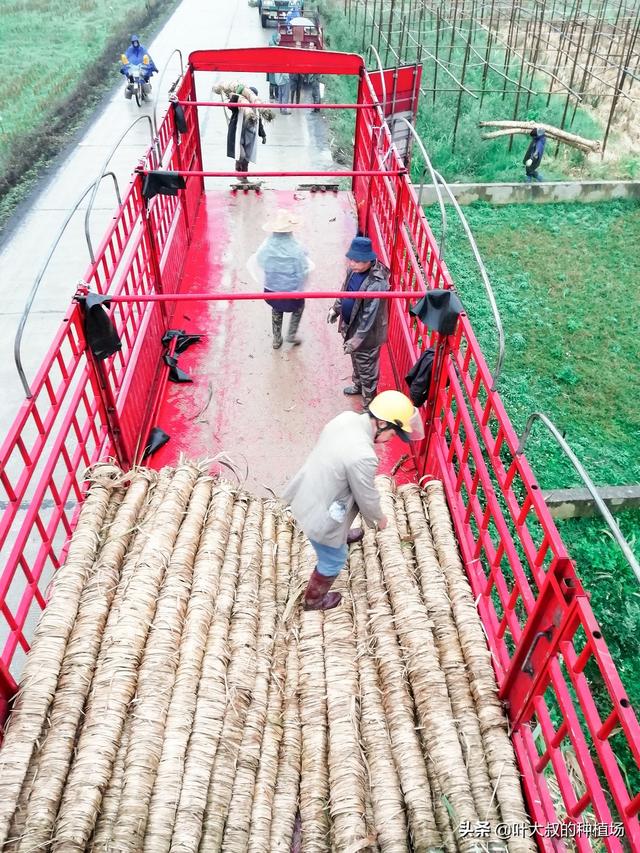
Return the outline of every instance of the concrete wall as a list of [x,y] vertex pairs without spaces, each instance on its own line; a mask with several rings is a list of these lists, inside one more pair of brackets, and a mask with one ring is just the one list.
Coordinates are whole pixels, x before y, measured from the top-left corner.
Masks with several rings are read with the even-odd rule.
[[[549,182],[537,184],[515,183],[472,184],[450,184],[451,190],[461,205],[470,204],[477,201],[484,201],[496,205],[524,203],[547,203],[578,202],[583,203],[609,201],[617,199],[631,199],[640,200],[640,182],[632,181]],[[425,204],[436,203],[437,199],[433,185],[425,185],[422,198]],[[443,193],[443,198],[447,201],[447,196]]]

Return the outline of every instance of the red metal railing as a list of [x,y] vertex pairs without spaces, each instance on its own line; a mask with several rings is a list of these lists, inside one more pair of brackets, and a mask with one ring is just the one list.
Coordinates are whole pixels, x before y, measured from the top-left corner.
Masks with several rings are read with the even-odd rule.
[[[626,840],[610,834],[597,840],[609,850],[640,849],[640,792],[630,789],[612,748],[612,737],[617,737],[616,752],[631,767],[640,768],[640,728],[573,565],[545,505],[534,476],[526,460],[517,453],[518,439],[493,384],[491,374],[466,316],[462,314],[455,336],[448,344],[434,410],[434,436],[418,461],[420,474],[443,479],[460,546],[491,649],[500,693],[508,708],[532,820],[543,825],[569,820],[624,825]],[[403,291],[453,287],[447,268],[439,259],[437,245],[409,180],[395,176],[353,180],[361,229],[370,235],[391,269],[392,289]],[[388,129],[381,122],[371,81],[366,77],[361,80],[360,101],[371,104],[369,112],[359,111],[354,169],[399,169],[401,162],[393,150]],[[408,315],[406,302],[391,303],[389,349],[399,388],[407,371],[434,336],[418,321]],[[592,841],[585,835],[574,840],[578,850],[593,850]],[[556,839],[538,837],[542,849],[558,850]]]
[[[530,813],[535,822],[545,824],[569,819],[623,823],[627,841],[611,836],[598,840],[609,850],[640,849],[640,793],[630,789],[612,750],[626,749],[629,765],[640,766],[640,730],[585,594],[525,459],[516,453],[518,443],[467,317],[463,315],[451,340],[446,343],[438,388],[433,403],[432,439],[418,450],[419,473],[443,478],[462,554],[489,642],[501,696],[507,704]],[[0,544],[5,565],[0,580],[0,719],[4,717],[34,620],[44,603],[46,584],[60,562],[82,492],[83,467],[112,452],[126,462],[137,458],[149,426],[158,382],[163,381],[160,336],[171,320],[171,303],[115,302],[112,312],[123,343],[122,351],[99,367],[86,354],[80,306],[74,305],[69,311],[13,427],[0,450],[0,484],[7,507],[0,519]],[[396,291],[420,293],[426,287],[452,287],[451,279],[413,188],[394,149],[369,76],[361,74],[356,129],[353,186],[361,229],[369,234],[391,271],[392,286]],[[141,174],[137,173],[85,279],[97,291],[134,298],[176,293],[203,185],[202,176],[189,176],[186,189],[177,197],[157,196],[145,207]],[[158,143],[142,164],[196,173],[203,171],[196,109],[186,109],[188,132],[179,137],[170,110],[159,130]],[[435,336],[407,313],[408,298],[391,301],[389,349],[399,388],[410,365]],[[247,52],[196,53],[196,66],[211,70]],[[196,101],[192,67],[177,92],[179,99]],[[355,58],[328,54],[336,72],[353,73]],[[543,850],[563,849],[555,839],[538,837]],[[276,55],[274,48],[258,52],[265,69]],[[575,838],[578,850],[594,849],[589,837]]]

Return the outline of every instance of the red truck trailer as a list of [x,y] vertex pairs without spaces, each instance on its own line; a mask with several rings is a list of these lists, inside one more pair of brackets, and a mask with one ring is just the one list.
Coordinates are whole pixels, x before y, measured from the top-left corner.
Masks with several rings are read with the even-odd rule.
[[[306,344],[309,356],[292,366],[275,368],[262,354],[270,346],[261,297],[242,277],[247,236],[257,231],[274,206],[295,207],[306,219],[311,249],[338,266],[355,229],[371,238],[378,254],[391,271],[390,332],[384,355],[381,387],[405,389],[403,378],[427,345],[436,347],[434,379],[424,411],[426,438],[412,449],[397,476],[415,482],[436,477],[443,483],[461,555],[485,631],[500,698],[506,710],[531,823],[541,828],[591,821],[604,828],[598,835],[539,832],[535,837],[540,850],[640,850],[640,793],[634,773],[640,766],[640,728],[575,567],[550,516],[466,313],[461,315],[453,335],[440,337],[407,311],[426,290],[455,288],[405,165],[394,146],[385,114],[414,112],[419,83],[419,66],[371,74],[357,54],[269,48],[193,52],[176,92],[187,123],[179,132],[174,110],[169,108],[145,157],[139,165],[83,280],[92,293],[109,295],[111,316],[122,344],[115,356],[99,361],[87,346],[82,301],[73,300],[0,452],[3,510],[0,525],[4,564],[0,578],[0,612],[4,641],[0,657],[0,722],[7,718],[30,644],[33,620],[47,604],[47,583],[62,562],[85,491],[83,471],[98,460],[113,459],[125,470],[142,462],[152,428],[160,427],[171,439],[143,462],[152,467],[174,464],[182,452],[196,459],[233,446],[242,448],[251,466],[251,485],[279,489],[301,461],[324,422],[344,406],[338,385],[343,369],[327,356],[336,343],[323,321]],[[197,80],[202,72],[263,74],[275,70],[353,76],[359,82],[356,104],[322,106],[356,111],[352,168],[342,172],[254,170],[275,189],[271,193],[231,195],[228,189],[208,189],[207,179],[234,175],[207,168],[206,149],[201,143],[201,118],[217,106],[197,97]],[[172,327],[201,335],[200,344],[181,355],[179,364],[194,380],[189,386],[167,382],[176,339],[162,339]],[[145,179],[161,170],[177,173],[186,183],[175,195],[144,196]],[[291,188],[292,178],[318,183],[349,178],[350,188],[322,193]],[[395,468],[404,448],[389,446],[381,462],[383,472]],[[333,298],[339,277],[306,298]],[[282,386],[295,387],[299,402],[292,405]],[[197,417],[213,401],[212,418]],[[625,755],[626,771],[615,755]]]

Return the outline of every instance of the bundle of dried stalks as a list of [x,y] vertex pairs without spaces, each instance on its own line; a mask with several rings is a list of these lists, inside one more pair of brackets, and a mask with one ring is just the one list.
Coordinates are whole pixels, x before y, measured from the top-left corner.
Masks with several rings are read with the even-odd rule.
[[[194,563],[192,584],[181,641],[178,667],[166,721],[161,758],[151,799],[144,848],[147,853],[167,853],[170,847],[174,821],[179,800],[188,741],[191,735],[204,653],[218,592],[221,570],[225,557],[232,521],[235,488],[225,481],[217,481],[214,487],[198,550]],[[241,533],[245,506],[243,501],[236,519]]]
[[390,736],[392,752],[407,810],[407,818],[414,849],[422,851],[437,850],[441,844],[441,837],[435,821],[430,788],[421,747],[415,725],[414,707],[406,677],[404,664],[396,630],[395,618],[384,586],[375,536],[371,530],[367,530],[363,542],[369,609],[369,633],[374,639],[372,644],[381,690],[382,703]]
[[30,799],[25,830],[20,850],[27,851],[44,846],[50,839],[75,746],[76,735],[90,687],[109,610],[114,597],[124,557],[132,537],[136,522],[147,495],[149,483],[156,479],[153,473],[140,470],[132,472],[130,485],[111,522],[104,525],[106,536],[92,572],[82,593],[76,620],[68,643],[51,712],[51,728],[43,745],[40,758],[41,778]]
[[229,654],[227,640],[239,573],[244,530],[249,500],[245,494],[239,494],[234,503],[229,535],[220,575],[215,604],[215,610],[206,641],[193,724],[185,758],[180,797],[173,827],[171,853],[186,851],[197,853],[200,843],[209,786],[226,706],[226,676]]
[[418,579],[427,611],[433,623],[440,664],[445,675],[449,695],[469,776],[474,802],[481,821],[489,820],[492,828],[492,850],[506,849],[506,845],[495,837],[495,828],[498,822],[498,815],[484,752],[478,719],[471,691],[467,669],[451,607],[446,581],[438,561],[419,488],[414,485],[400,487],[397,503],[402,501],[407,515],[418,569]]
[[[444,795],[453,808],[458,826],[462,822],[466,821],[473,825],[478,819],[453,715],[445,677],[441,669],[429,618],[414,580],[403,556],[401,543],[395,525],[391,524],[377,535],[384,575],[396,618],[396,625],[402,646],[418,719],[425,732],[428,751],[433,759]],[[388,518],[394,518],[394,502],[391,482],[385,478],[379,478],[378,483],[383,511]],[[457,839],[460,850],[474,852],[477,843],[475,839],[461,836]]]
[[[243,536],[239,581],[227,643],[229,659],[225,681],[220,684],[223,709],[218,728],[218,746],[210,782],[202,834],[201,849],[209,851],[221,850],[227,812],[234,787],[234,778],[245,725],[256,678],[258,619],[263,617],[258,608],[260,573],[262,558],[262,500],[252,500],[249,505]],[[250,790],[252,800],[253,790],[250,779],[244,783]],[[228,846],[229,853],[242,848],[242,844],[237,847]],[[267,620],[271,622],[272,616],[267,613]]]
[[372,650],[374,639],[368,632],[368,613],[364,555],[361,547],[351,547],[348,571],[356,633],[361,719],[360,726],[368,771],[373,817],[371,823],[375,831],[380,849],[385,853],[406,853],[408,833],[400,782],[394,761],[390,737],[382,700],[382,690]]
[[112,842],[121,798],[124,776],[125,758],[129,745],[131,725],[130,707],[127,714],[111,777],[102,799],[101,806],[93,836],[88,848],[91,853],[110,853],[113,849]]
[[121,603],[118,622],[109,651],[96,671],[76,752],[63,797],[56,827],[54,850],[84,849],[94,828],[102,797],[112,771],[124,723],[126,710],[135,692],[138,670],[149,628],[155,612],[159,588],[172,551],[189,497],[200,472],[196,465],[184,464],[178,467],[156,514],[153,528],[139,558],[128,588]]
[[114,848],[120,851],[132,851],[141,849],[147,823],[149,803],[159,764],[165,732],[165,724],[175,679],[182,631],[188,600],[190,596],[195,556],[198,548],[212,491],[212,480],[208,477],[200,477],[194,486],[166,571],[138,675],[138,683],[131,721],[130,746],[126,754],[122,795],[114,835]]
[[35,744],[42,731],[46,716],[55,692],[67,642],[72,630],[86,578],[95,561],[100,543],[100,532],[112,494],[122,481],[122,473],[114,466],[103,464],[95,467],[87,473],[91,487],[80,513],[74,536],[71,541],[65,564],[56,573],[51,598],[40,619],[21,680],[21,688],[6,732],[0,759],[0,848],[6,839]]
[[[330,805],[332,823],[332,844],[334,848],[345,849],[368,840],[365,815],[366,807],[366,774],[359,741],[358,687],[355,630],[353,619],[345,599],[345,605],[326,612],[323,626],[327,704]],[[346,572],[341,572],[334,587],[345,595]]]
[[258,607],[259,620],[255,682],[253,688],[250,707],[246,719],[226,822],[223,845],[225,850],[246,850],[250,831],[252,805],[267,713],[269,686],[276,627],[276,520],[273,507],[265,505],[262,523],[262,553]]
[[41,735],[36,742],[30,760],[28,769],[11,822],[7,842],[2,849],[4,853],[17,853],[22,836],[24,832],[27,816],[29,800],[35,785],[39,782],[39,768],[41,749],[43,743],[48,733],[50,724],[50,714],[48,714]]
[[[303,850],[313,853],[321,853],[330,849],[330,829],[328,817],[329,783],[327,737],[327,707],[323,637],[323,614],[317,611],[302,613],[300,620],[299,647],[300,711],[302,734],[302,772],[300,786],[300,806]],[[301,582],[306,583],[315,565],[315,553],[306,539],[301,547],[299,574]]]
[[542,125],[532,121],[520,121],[499,120],[495,121],[480,121],[478,126],[485,127],[490,126],[502,128],[498,130],[482,134],[482,139],[491,139],[519,133],[528,134],[537,127],[543,127],[547,136],[587,153],[595,153],[601,151],[601,142],[597,140],[591,140],[568,132],[554,126]]
[[270,840],[263,849],[267,851],[280,851],[288,853],[292,848],[295,821],[297,813],[300,784],[302,740],[298,691],[299,683],[298,637],[299,619],[296,619],[290,630],[287,642],[288,647],[283,702],[283,717],[282,737],[277,768],[277,782],[274,793]]
[[283,709],[287,652],[287,637],[282,618],[286,602],[291,578],[296,576],[300,549],[298,536],[292,541],[292,526],[290,520],[279,515],[277,525],[276,573],[277,610],[277,625],[269,687],[266,722],[256,782],[255,797],[252,805],[250,833],[248,844],[248,853],[270,853],[275,789],[278,776],[278,762],[283,732]]
[[[471,678],[471,687],[479,722],[487,762],[492,783],[495,789],[501,818],[504,823],[521,824],[527,821],[519,776],[504,714],[498,698],[495,678],[485,637],[467,577],[460,559],[441,482],[434,481],[426,484],[425,501],[433,538],[440,565],[445,575],[461,645]],[[529,838],[513,838],[508,841],[509,853],[533,853],[536,844]]]

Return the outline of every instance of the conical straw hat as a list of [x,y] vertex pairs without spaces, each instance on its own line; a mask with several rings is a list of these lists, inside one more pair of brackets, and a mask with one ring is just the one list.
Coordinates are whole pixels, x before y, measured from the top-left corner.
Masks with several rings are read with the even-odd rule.
[[277,233],[287,233],[293,231],[299,225],[300,221],[294,214],[286,210],[278,209],[272,221],[268,222],[263,225],[263,230],[268,232]]

